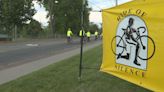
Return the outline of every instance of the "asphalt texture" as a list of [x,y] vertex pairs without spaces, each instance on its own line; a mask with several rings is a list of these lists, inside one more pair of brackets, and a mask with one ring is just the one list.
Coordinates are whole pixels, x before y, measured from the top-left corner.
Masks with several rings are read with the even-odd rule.
[[[49,65],[56,63],[69,58],[78,54],[80,54],[80,45],[78,42],[74,42],[76,43],[69,44],[65,47],[70,49],[61,49],[63,48],[56,50],[59,51],[56,55],[49,56],[44,58],[43,57],[37,60],[34,60],[31,62],[28,61],[28,64],[27,62],[23,64],[17,64],[17,66],[14,66],[9,68],[1,69],[0,72],[0,85],[4,83],[6,83],[16,79],[20,77],[31,73],[32,72],[36,71],[48,66]],[[83,50],[84,52],[97,46],[99,46],[103,43],[100,41],[94,41],[84,44],[84,48]],[[23,45],[21,47],[20,44],[16,44],[18,45],[13,47],[16,47],[8,50],[9,49],[7,49],[2,52],[6,52],[11,51],[18,50],[17,46],[20,47],[22,48],[20,49],[27,49],[27,47]],[[54,43],[54,41],[50,43],[44,42],[41,44],[40,45],[41,47],[45,47],[49,46],[48,47],[53,45]],[[66,44],[61,41],[60,40],[57,44],[55,40],[56,46],[62,46],[62,42],[64,44]],[[28,44],[28,46],[37,46],[35,47],[39,46],[39,45],[33,44]],[[20,58],[20,62],[22,62],[21,60]],[[78,46],[77,47],[77,48],[74,47]]]
[[[80,47],[80,43],[79,39],[78,39],[70,44],[69,44],[64,40],[62,40],[58,39],[60,40],[55,40],[37,41],[23,42],[19,43],[7,44],[2,44],[0,47],[1,48],[0,55],[0,70],[1,70],[12,67],[16,66],[30,62],[41,59],[52,56],[56,54],[64,53],[65,52],[70,51],[72,50]],[[91,44],[95,42],[95,41],[92,40],[91,42],[85,44]]]

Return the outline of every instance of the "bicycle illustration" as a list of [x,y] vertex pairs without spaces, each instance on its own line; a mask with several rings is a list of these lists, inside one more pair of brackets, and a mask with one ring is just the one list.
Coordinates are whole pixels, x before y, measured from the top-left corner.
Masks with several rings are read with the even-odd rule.
[[[139,57],[139,59],[144,60],[148,60],[152,58],[155,52],[155,43],[152,38],[147,35],[140,35],[143,34],[146,32],[146,28],[144,26],[142,27],[138,27],[136,30],[132,28],[132,26],[134,21],[135,20],[131,18],[129,19],[129,23],[127,27],[128,28],[122,28],[121,30],[123,31],[123,35],[122,36],[116,35],[116,36],[112,38],[111,44],[111,48],[114,55],[115,54],[117,58],[118,59],[122,58],[125,59],[129,59],[129,54],[130,54],[132,53],[127,53],[127,55],[122,55],[126,50],[127,52],[127,45],[131,44],[132,45],[136,46],[135,53],[135,57],[134,64],[138,65],[139,66],[140,66],[140,62],[139,64],[137,60]],[[151,52],[147,54],[146,58],[144,55],[140,54],[139,54],[141,50],[146,50],[144,51],[148,50],[148,44],[152,44],[151,47]],[[134,37],[131,35],[133,31],[134,32],[138,35],[137,36],[134,40]],[[145,39],[147,39],[145,40],[149,42],[148,43],[144,43]],[[128,41],[131,39],[133,42]],[[116,49],[120,49],[118,50],[116,52]],[[141,32],[142,30],[142,34]],[[128,31],[130,32],[127,32]]]

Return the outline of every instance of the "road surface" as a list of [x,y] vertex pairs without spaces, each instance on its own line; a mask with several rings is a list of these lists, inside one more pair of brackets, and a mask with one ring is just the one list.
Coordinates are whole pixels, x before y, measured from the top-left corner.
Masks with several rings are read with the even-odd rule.
[[[80,47],[80,43],[79,39],[78,39],[71,44],[65,43],[67,42],[63,39],[59,40],[54,40],[50,39],[52,40],[34,41],[22,42],[18,43],[0,44],[0,70],[2,70],[11,67],[20,65],[26,63],[30,62],[44,58],[49,57],[53,55],[58,54],[72,50]],[[94,41],[89,42],[91,43],[87,43],[87,44],[91,44],[96,42]]]

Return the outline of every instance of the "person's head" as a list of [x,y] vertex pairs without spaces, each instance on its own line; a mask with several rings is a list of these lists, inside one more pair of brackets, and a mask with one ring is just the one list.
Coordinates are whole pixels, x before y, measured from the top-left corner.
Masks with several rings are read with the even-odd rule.
[[133,18],[129,18],[129,26],[132,26],[134,22],[134,19]]

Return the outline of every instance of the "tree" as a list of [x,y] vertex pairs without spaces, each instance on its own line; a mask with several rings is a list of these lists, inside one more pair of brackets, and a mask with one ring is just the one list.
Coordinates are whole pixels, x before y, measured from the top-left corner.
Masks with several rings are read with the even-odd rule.
[[89,26],[89,31],[90,29],[91,33],[94,33],[96,30],[100,32],[100,30],[97,24],[95,24],[91,22]]
[[2,19],[2,0],[0,0],[0,32],[2,29],[2,21],[1,23]]
[[33,38],[34,38],[38,37],[39,33],[40,33],[44,30],[41,28],[41,25],[38,21],[34,20],[32,20],[29,25],[28,24],[26,28],[27,34],[28,35]]
[[[57,4],[56,0],[43,0],[42,2],[44,5],[47,11],[49,12],[48,17],[50,17],[50,22],[49,20],[50,28],[51,29],[53,33],[66,33],[66,30],[69,28],[71,28],[74,33],[78,33],[78,32],[81,28],[81,17],[82,5],[82,1],[84,0],[59,0]],[[86,29],[89,25],[89,14],[90,8],[88,8],[88,3],[86,0],[86,5],[84,7],[85,10],[84,15],[84,25]],[[40,1],[42,0],[38,0]]]
[[28,21],[32,20],[32,17],[35,13],[34,4],[33,6],[32,0],[1,0],[0,7],[1,5],[0,10],[0,19],[1,23],[0,25],[4,27],[5,30],[6,28],[6,33],[8,33],[8,35],[12,36],[13,30],[16,27],[21,27]]

